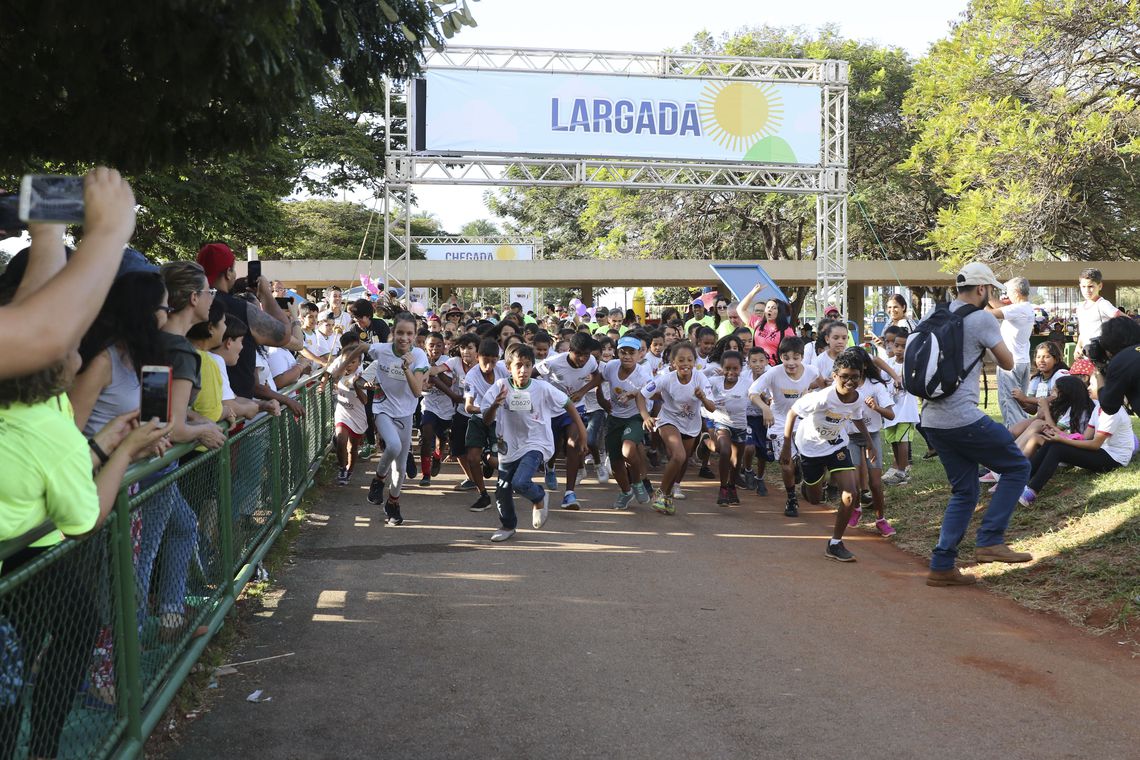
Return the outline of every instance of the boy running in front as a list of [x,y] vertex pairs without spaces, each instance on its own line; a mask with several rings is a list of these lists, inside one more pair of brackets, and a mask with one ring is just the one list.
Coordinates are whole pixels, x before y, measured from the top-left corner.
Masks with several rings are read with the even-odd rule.
[[613,475],[621,491],[613,505],[614,509],[626,509],[635,495],[638,502],[644,504],[650,502],[650,496],[642,481],[646,474],[646,464],[640,445],[645,440],[644,431],[651,419],[640,391],[653,380],[652,371],[646,366],[638,363],[643,344],[640,338],[627,335],[618,341],[617,360],[608,362],[602,369],[603,380],[609,385],[610,395],[607,402],[609,417],[605,438],[605,443]]
[[[761,411],[762,425],[755,433],[765,438],[756,445],[764,445],[771,435],[776,436],[772,443],[773,450],[779,454],[783,450],[786,440],[784,433],[788,415],[795,403],[807,393],[818,377],[816,369],[803,363],[804,341],[795,337],[784,337],[777,348],[781,362],[754,382],[749,389],[751,401]],[[785,516],[798,517],[798,500],[795,492],[796,478],[794,462],[790,461],[785,465],[781,460],[781,473],[786,492]],[[772,403],[764,400],[765,395]]]
[[[568,395],[575,406],[579,418],[585,413],[584,397],[601,383],[599,364],[592,352],[600,350],[599,342],[585,333],[577,333],[571,338],[568,351],[563,354],[557,354],[538,364],[536,368],[540,377]],[[578,437],[570,415],[560,414],[552,419],[553,432],[557,439],[565,438],[566,486],[561,505],[562,509],[577,510],[579,506],[575,491],[578,473],[582,465],[586,448],[586,436]],[[545,483],[548,490],[555,490],[557,486],[553,453],[548,463]]]
[[483,511],[491,507],[491,500],[487,492],[484,478],[491,475],[487,469],[490,452],[494,447],[496,436],[493,420],[490,424],[484,423],[483,410],[478,403],[495,382],[508,376],[508,372],[499,361],[499,344],[492,338],[485,338],[479,343],[477,365],[469,371],[465,379],[464,402],[465,411],[469,415],[464,443],[468,465],[467,472],[480,494],[477,500],[469,507],[470,511]]
[[748,391],[750,383],[742,378],[743,364],[743,355],[736,351],[725,351],[721,357],[720,366],[722,373],[709,379],[716,409],[711,414],[716,450],[719,457],[720,488],[717,501],[717,505],[731,505],[740,504],[736,484],[743,461],[748,432],[747,427],[747,411],[750,404]]
[[482,397],[482,421],[487,428],[497,431],[497,445],[499,465],[496,501],[502,527],[490,537],[493,542],[507,541],[516,533],[517,521],[513,496],[516,491],[533,504],[532,525],[537,530],[544,525],[548,516],[548,494],[532,479],[540,467],[554,452],[554,442],[551,422],[554,417],[564,414],[570,418],[580,440],[585,440],[585,427],[573,403],[565,393],[549,383],[531,378],[534,365],[534,350],[524,344],[515,344],[506,351],[510,377],[496,380]]
[[[862,359],[853,353],[842,352],[834,360],[832,368],[833,382],[829,387],[808,393],[796,401],[788,413],[784,429],[784,440],[780,457],[781,467],[790,467],[792,463],[791,449],[793,437],[800,453],[805,496],[812,505],[822,501],[824,479],[830,474],[831,481],[841,489],[841,502],[837,512],[832,536],[825,550],[826,558],[842,562],[855,562],[855,557],[844,545],[842,539],[853,509],[857,491],[855,468],[848,451],[849,440],[846,430],[848,420],[866,437],[870,437],[863,418],[863,408],[858,389],[863,380]],[[804,423],[797,426],[796,422],[802,419]]]

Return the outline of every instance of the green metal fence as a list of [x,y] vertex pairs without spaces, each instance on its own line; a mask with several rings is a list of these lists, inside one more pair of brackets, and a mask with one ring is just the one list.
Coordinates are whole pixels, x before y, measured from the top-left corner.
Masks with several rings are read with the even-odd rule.
[[132,757],[140,754],[145,741],[289,518],[315,474],[331,440],[334,389],[309,378],[292,387],[307,413],[299,419],[285,411],[278,417],[263,415],[232,435],[221,449],[202,453],[182,444],[162,458],[132,467],[110,517],[98,531],[80,540],[68,540],[24,562],[30,537],[0,545],[0,597],[0,759],[42,756],[65,758]]

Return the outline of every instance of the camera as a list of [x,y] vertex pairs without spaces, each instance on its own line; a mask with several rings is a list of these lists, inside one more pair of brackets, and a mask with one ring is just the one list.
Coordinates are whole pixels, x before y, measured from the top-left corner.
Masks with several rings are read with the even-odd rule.
[[1084,347],[1084,355],[1088,360],[1092,362],[1099,372],[1104,372],[1110,358],[1101,343],[1100,338],[1092,338]]

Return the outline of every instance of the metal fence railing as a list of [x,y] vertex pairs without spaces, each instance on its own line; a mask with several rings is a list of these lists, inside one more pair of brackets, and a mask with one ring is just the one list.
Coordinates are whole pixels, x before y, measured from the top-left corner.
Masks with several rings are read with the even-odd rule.
[[172,699],[310,485],[331,440],[334,388],[309,377],[292,388],[307,414],[298,419],[284,410],[280,417],[261,416],[230,436],[222,449],[201,453],[181,444],[160,459],[134,465],[128,473],[112,514],[100,529],[82,539],[67,540],[23,563],[21,557],[34,536],[0,544],[0,583],[0,759],[34,757],[83,758],[137,756]]

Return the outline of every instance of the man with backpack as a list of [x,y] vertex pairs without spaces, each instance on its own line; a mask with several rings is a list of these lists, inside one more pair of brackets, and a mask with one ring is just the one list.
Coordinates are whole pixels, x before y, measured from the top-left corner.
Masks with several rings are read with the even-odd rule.
[[973,516],[979,497],[978,465],[983,465],[1001,476],[977,533],[975,556],[978,562],[1029,562],[1032,555],[1013,551],[1005,544],[1004,533],[1030,472],[1030,465],[1007,429],[978,408],[982,356],[991,350],[999,367],[1008,371],[1014,367],[1014,358],[1003,340],[997,319],[985,310],[995,290],[1003,287],[986,264],[971,262],[956,277],[957,298],[948,304],[941,303],[917,326],[908,339],[904,360],[904,383],[908,392],[925,399],[920,421],[943,465],[952,491],[937,544],[933,552],[927,584],[933,586],[954,586],[975,584],[976,576],[962,573],[956,568],[957,549]]

